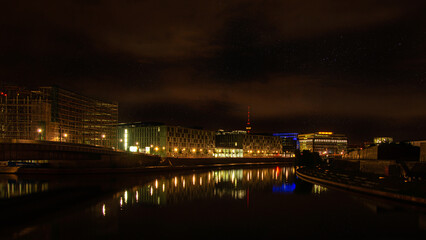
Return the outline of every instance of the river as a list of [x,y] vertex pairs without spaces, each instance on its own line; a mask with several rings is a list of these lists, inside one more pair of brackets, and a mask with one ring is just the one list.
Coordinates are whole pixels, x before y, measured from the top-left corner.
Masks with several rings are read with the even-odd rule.
[[305,182],[297,178],[294,167],[289,165],[219,169],[215,168],[205,170],[141,174],[89,175],[67,176],[30,176],[0,175],[0,208],[2,215],[0,222],[1,239],[153,239],[176,238],[217,239],[240,238],[264,239],[275,238],[322,238],[363,239],[367,238],[386,239],[424,239],[426,235],[426,217],[424,209],[381,200],[362,195],[327,188],[323,186]]

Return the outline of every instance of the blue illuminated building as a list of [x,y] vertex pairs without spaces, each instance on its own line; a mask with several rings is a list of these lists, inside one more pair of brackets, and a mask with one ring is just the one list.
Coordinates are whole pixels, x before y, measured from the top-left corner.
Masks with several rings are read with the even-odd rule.
[[298,133],[274,133],[273,136],[278,136],[283,139],[282,140],[283,152],[286,153],[294,153],[296,149],[299,149]]

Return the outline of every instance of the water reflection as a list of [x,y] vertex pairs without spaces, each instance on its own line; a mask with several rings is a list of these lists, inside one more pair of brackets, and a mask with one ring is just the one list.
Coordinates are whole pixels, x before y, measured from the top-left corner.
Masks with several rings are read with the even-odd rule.
[[[406,236],[406,233],[416,234],[426,225],[424,214],[401,211],[382,211],[383,207],[375,208],[374,201],[367,206],[359,199],[354,199],[352,195],[303,181],[296,177],[294,168],[290,166],[268,168],[219,170],[215,169],[203,172],[151,174],[93,176],[65,179],[50,178],[49,193],[29,200],[25,208],[18,204],[8,212],[9,219],[3,222],[3,231],[8,230],[8,236],[22,236],[26,239],[76,239],[173,238],[199,238],[207,236],[211,238],[231,237],[272,238],[284,236],[303,238],[324,237],[317,232],[340,238],[349,232],[359,239],[368,237],[364,229],[373,230],[375,236]],[[56,199],[68,199],[69,209],[66,205],[58,215],[58,209],[64,204]],[[36,180],[34,184],[43,184],[42,180]],[[16,179],[14,180],[22,183],[30,181]],[[66,186],[65,191],[54,191]],[[25,218],[27,223],[19,226]],[[32,215],[26,213],[34,209]],[[33,218],[42,214],[41,218]],[[16,221],[10,221],[14,216]],[[71,190],[76,192],[70,195]]]
[[328,189],[325,187],[320,185],[314,184],[312,189],[312,193],[316,195],[318,195],[327,191]]
[[47,182],[31,180],[18,178],[18,176],[14,175],[0,175],[0,199],[10,198],[27,195],[47,191],[49,186]]
[[268,191],[272,193],[283,194],[281,193],[290,194],[294,192],[296,188],[295,180],[296,178],[294,167],[290,166],[282,167],[255,169],[246,169],[214,170],[193,174],[158,178],[144,185],[135,186],[124,190],[115,194],[109,201],[98,204],[96,208],[104,216],[118,208],[120,211],[129,206],[136,205],[153,205],[160,206],[180,204],[200,199],[213,199],[246,200],[247,207],[249,205],[250,191],[259,192]]
[[249,189],[254,190],[264,189],[270,187],[272,192],[283,192],[292,193],[295,189],[295,185],[294,181],[295,175],[293,167],[275,167],[277,168],[219,170],[213,170],[208,172],[157,179],[142,186],[136,186],[118,193],[114,197],[115,201],[122,207],[129,204],[133,205],[137,203],[160,205],[174,204],[198,199],[217,198],[242,199],[247,198]]

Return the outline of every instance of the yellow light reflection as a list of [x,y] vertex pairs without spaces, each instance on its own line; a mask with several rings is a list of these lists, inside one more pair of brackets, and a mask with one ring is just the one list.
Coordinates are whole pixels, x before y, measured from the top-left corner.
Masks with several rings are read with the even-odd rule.
[[106,209],[105,202],[102,207],[102,215],[105,216],[106,216]]

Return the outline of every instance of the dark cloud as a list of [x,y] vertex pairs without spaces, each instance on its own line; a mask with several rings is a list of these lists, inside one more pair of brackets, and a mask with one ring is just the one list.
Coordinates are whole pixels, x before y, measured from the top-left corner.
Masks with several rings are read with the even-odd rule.
[[158,121],[181,125],[200,125],[212,129],[223,128],[232,129],[245,127],[247,105],[252,105],[254,129],[261,132],[279,130],[302,132],[328,129],[345,133],[356,142],[378,135],[392,135],[397,138],[424,138],[425,130],[421,125],[426,116],[424,106],[426,102],[426,32],[425,1],[373,1],[365,0],[350,2],[331,0],[246,1],[242,0],[202,1],[189,0],[175,1],[46,1],[7,2],[2,6],[4,11],[0,18],[0,78],[2,82],[31,86],[53,84],[89,95],[120,103],[120,121]]

